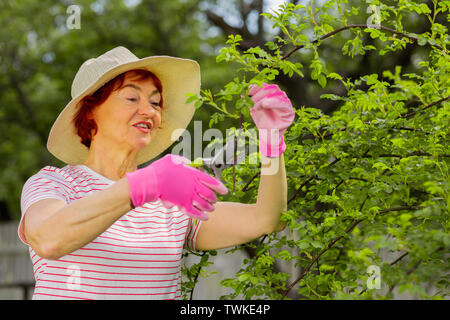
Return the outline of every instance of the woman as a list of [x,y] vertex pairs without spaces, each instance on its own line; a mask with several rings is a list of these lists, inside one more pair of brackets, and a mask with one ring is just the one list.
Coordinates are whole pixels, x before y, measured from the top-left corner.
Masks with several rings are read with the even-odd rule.
[[[188,126],[195,109],[186,102],[186,93],[198,93],[200,89],[200,74],[198,64],[194,61],[164,56],[139,59],[124,47],[117,47],[96,58],[86,61],[80,68],[72,84],[72,99],[57,118],[50,132],[47,146],[50,153],[69,165],[62,168],[47,166],[28,179],[23,188],[21,201],[22,217],[19,228],[19,238],[29,246],[36,280],[33,299],[179,299],[181,295],[181,256],[184,247],[196,250],[209,250],[227,247],[247,242],[265,234],[282,229],[279,213],[286,208],[286,179],[282,154],[285,148],[283,133],[293,120],[294,114],[290,101],[277,86],[252,87],[249,92],[256,105],[250,111],[260,133],[260,151],[267,156],[265,166],[279,166],[277,173],[261,177],[256,204],[217,202],[216,193],[227,194],[227,188],[214,178],[187,165],[188,159],[173,155],[168,155],[139,170],[138,165],[151,160],[170,146],[174,138],[172,131]],[[273,134],[265,135],[267,129],[274,129]]]

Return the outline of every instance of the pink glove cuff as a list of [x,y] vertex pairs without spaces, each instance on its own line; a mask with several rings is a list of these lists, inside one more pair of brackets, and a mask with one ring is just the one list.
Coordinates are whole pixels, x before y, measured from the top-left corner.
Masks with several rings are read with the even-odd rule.
[[154,201],[158,199],[160,195],[157,192],[157,178],[155,173],[155,169],[151,167],[147,167],[146,179],[142,179],[137,170],[130,173],[126,173],[129,182],[130,198],[134,206],[134,207],[138,207],[144,204],[144,203]]
[[282,155],[286,149],[286,146],[283,135],[281,135],[279,144],[272,145],[260,139],[259,146],[261,154],[262,154],[267,157],[278,157]]
[[261,129],[257,131],[259,131],[259,146],[261,154],[268,157],[279,157],[286,149],[286,145],[284,140],[284,136],[283,134],[285,130],[280,130],[282,131],[271,129],[273,130]]

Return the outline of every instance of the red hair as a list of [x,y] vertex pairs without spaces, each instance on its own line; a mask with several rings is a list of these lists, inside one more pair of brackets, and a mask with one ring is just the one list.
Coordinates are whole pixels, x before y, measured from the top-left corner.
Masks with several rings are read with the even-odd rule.
[[[121,74],[112,79],[92,94],[84,97],[80,102],[78,110],[73,120],[74,125],[82,143],[89,148],[91,143],[92,138],[97,132],[97,125],[94,119],[90,119],[91,116],[94,109],[106,101],[112,92],[121,88],[125,79],[126,73],[133,73],[133,78],[137,78],[135,80],[141,81],[149,79],[153,80],[155,86],[162,95],[162,85],[158,77],[148,70],[138,69],[134,69]],[[160,106],[163,107],[162,96],[161,97]]]

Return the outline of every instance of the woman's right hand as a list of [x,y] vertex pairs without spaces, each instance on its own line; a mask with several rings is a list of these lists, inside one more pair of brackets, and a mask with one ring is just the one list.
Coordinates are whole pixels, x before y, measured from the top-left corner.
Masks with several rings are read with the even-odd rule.
[[229,191],[221,182],[201,171],[186,165],[190,163],[189,159],[176,155],[169,154],[154,162],[148,166],[126,174],[129,185],[131,201],[135,207],[141,206],[145,203],[160,199],[165,207],[169,208],[175,205],[179,207],[181,211],[192,217],[202,220],[207,220],[208,216],[203,211],[214,211],[213,204],[218,200],[214,192],[221,194],[225,194]]

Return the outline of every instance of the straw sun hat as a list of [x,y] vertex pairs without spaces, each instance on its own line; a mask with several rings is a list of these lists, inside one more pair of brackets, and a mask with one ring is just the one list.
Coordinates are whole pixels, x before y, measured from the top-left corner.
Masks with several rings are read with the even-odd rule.
[[137,159],[138,165],[152,159],[168,148],[181,134],[183,130],[173,131],[177,129],[185,129],[191,120],[195,110],[193,103],[186,104],[187,93],[199,94],[200,90],[200,71],[198,63],[192,60],[166,56],[153,56],[140,59],[124,47],[117,47],[99,56],[86,61],[82,64],[73,81],[71,91],[72,99],[61,112],[51,128],[47,143],[47,148],[55,157],[68,164],[81,164],[86,160],[89,152],[88,148],[82,144],[72,121],[77,111],[82,98],[93,93],[107,82],[120,74],[133,69],[145,69],[151,71],[160,79],[162,86],[164,106],[161,114],[162,128],[158,128],[150,143],[139,152]]

